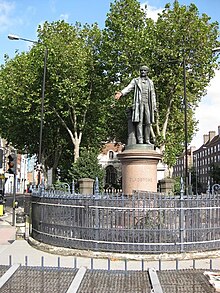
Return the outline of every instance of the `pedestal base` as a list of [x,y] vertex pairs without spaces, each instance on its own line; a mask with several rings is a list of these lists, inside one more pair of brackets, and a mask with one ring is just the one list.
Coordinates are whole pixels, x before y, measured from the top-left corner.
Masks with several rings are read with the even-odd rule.
[[125,195],[131,195],[135,190],[146,191],[157,192],[157,165],[162,156],[162,155],[158,153],[153,149],[152,145],[146,145],[140,144],[142,145],[134,145],[126,149],[122,153],[118,154],[118,158],[121,162],[122,166],[122,190]]
[[174,188],[175,180],[171,178],[166,178],[164,179],[163,179],[159,181],[160,187],[161,190],[159,190],[163,193],[169,194],[173,194],[174,190]]
[[93,194],[93,190],[94,180],[89,178],[83,178],[78,180],[79,184],[79,188],[80,194],[86,195],[90,195]]

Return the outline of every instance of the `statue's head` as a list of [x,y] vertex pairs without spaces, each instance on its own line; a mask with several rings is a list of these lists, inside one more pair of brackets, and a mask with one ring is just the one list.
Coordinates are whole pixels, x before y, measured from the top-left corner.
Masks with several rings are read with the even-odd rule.
[[144,70],[145,71],[149,72],[149,67],[145,65],[144,65],[140,67],[140,71]]
[[140,76],[142,77],[146,77],[149,71],[149,68],[145,65],[144,65],[140,67]]

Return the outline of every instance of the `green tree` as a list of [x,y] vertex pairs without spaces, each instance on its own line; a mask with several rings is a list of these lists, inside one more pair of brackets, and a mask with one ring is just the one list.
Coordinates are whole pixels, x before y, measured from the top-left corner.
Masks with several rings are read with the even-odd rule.
[[[105,28],[103,31],[103,41],[101,49],[101,56],[104,67],[104,71],[108,80],[108,93],[112,93],[111,98],[113,97],[115,91],[128,84],[132,76],[138,75],[139,65],[144,63],[150,56],[150,49],[152,40],[151,35],[153,31],[153,21],[150,19],[145,19],[145,13],[140,8],[139,2],[135,0],[127,0],[125,1],[115,1],[115,3],[111,5],[105,24]],[[108,124],[110,127],[111,132],[108,136],[125,143],[127,138],[127,124],[126,109],[132,105],[132,99],[127,98],[122,100],[118,103],[114,103],[114,107],[110,108],[111,115]],[[145,34],[145,27],[146,23],[149,29]],[[149,46],[145,47],[146,42]]]
[[[79,156],[79,150],[82,140],[82,136],[96,138],[97,141],[100,138],[97,133],[101,123],[98,119],[102,117],[103,111],[102,103],[99,92],[97,90],[100,86],[100,78],[98,74],[99,66],[97,62],[97,47],[100,40],[100,31],[96,25],[90,27],[86,24],[83,28],[79,23],[74,27],[62,21],[50,24],[46,22],[43,27],[39,32],[39,37],[48,48],[49,52],[48,74],[49,76],[48,81],[49,99],[47,99],[47,106],[50,119],[55,115],[68,134],[73,146],[75,162]],[[96,111],[96,115],[92,117],[92,113]],[[92,125],[92,128],[85,125],[87,124]],[[85,131],[90,131],[89,136]],[[90,140],[84,139],[88,142]]]
[[97,26],[79,25],[72,26],[62,21],[46,23],[38,31],[39,43],[32,47],[29,52],[16,55],[15,59],[9,60],[6,56],[5,63],[0,72],[0,90],[1,96],[0,105],[1,133],[15,146],[32,154],[38,154],[41,105],[42,79],[45,48],[48,52],[45,92],[42,158],[44,165],[48,168],[57,168],[61,155],[70,149],[72,161],[76,161],[79,156],[80,145],[96,145],[105,138],[105,115],[106,107],[103,101],[102,78],[100,66],[98,59],[98,46],[100,41],[101,33]]
[[[1,135],[7,139],[14,146],[21,152],[26,152],[31,155],[39,153],[39,140],[41,113],[42,91],[42,78],[44,62],[44,53],[45,47],[39,44],[38,51],[39,55],[37,59],[36,53],[33,59],[32,52],[17,54],[15,58],[10,60],[9,60],[6,55],[5,64],[0,71],[0,93],[1,97],[0,102],[0,107]],[[62,150],[66,144],[65,136],[62,132],[61,125],[55,120],[48,119],[48,115],[45,115],[44,120],[42,154],[43,162],[46,168],[57,167],[58,160],[61,154]],[[49,114],[46,110],[44,114]]]
[[91,148],[85,149],[87,148],[82,148],[80,157],[77,160],[71,167],[68,171],[69,177],[74,180],[77,181],[82,178],[90,178],[95,180],[97,176],[98,178],[100,183],[100,187],[103,182],[105,174],[105,172],[101,165],[99,163],[98,158],[97,158],[99,153],[97,149],[95,148]]
[[161,150],[163,151],[165,147],[165,161],[171,165],[175,162],[175,158],[180,152],[184,144],[185,138],[184,128],[185,120],[184,115],[185,113],[183,97],[184,89],[184,64],[185,62],[187,110],[187,114],[188,142],[190,142],[195,131],[197,122],[194,116],[196,107],[198,106],[201,99],[206,94],[206,88],[214,74],[214,70],[216,67],[216,58],[212,52],[212,48],[218,45],[217,39],[218,35],[218,26],[217,22],[211,23],[209,17],[204,14],[200,16],[197,7],[193,4],[181,6],[176,0],[171,8],[168,4],[163,11],[155,24],[156,34],[156,40],[154,50],[154,58],[152,66],[155,74],[155,82],[157,86],[159,109],[160,116],[157,121],[156,128],[156,134],[161,142]]
[[[153,128],[152,134],[156,138],[156,142],[164,156],[164,161],[170,166],[174,164],[176,156],[183,150],[185,141],[184,124],[185,123],[184,114],[185,113],[183,96],[184,90],[184,83],[183,64],[185,64],[186,84],[187,108],[188,143],[190,142],[195,131],[197,122],[194,116],[195,110],[201,99],[206,94],[206,88],[214,74],[214,70],[216,67],[216,58],[211,51],[213,47],[220,46],[217,40],[218,34],[218,22],[210,22],[210,18],[204,14],[200,16],[197,7],[193,4],[186,6],[180,6],[179,1],[174,1],[173,8],[169,5],[167,5],[155,23],[148,18],[147,11],[140,10],[140,3],[136,0],[119,0],[112,4],[106,20],[106,27],[104,31],[103,46],[103,57],[112,87],[112,91],[123,88],[131,78],[139,74],[138,72],[140,64],[148,64],[151,69],[151,77],[154,82],[156,90],[159,113],[156,123]],[[115,112],[118,118],[117,123],[125,117],[121,111],[131,104],[131,99],[122,98],[116,107]],[[117,130],[117,126],[115,126],[116,136],[121,137],[121,129]]]

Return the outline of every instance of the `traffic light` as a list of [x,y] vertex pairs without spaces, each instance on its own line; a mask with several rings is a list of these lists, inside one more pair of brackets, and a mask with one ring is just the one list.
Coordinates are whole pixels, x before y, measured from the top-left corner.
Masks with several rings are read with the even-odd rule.
[[7,173],[11,174],[15,174],[16,170],[16,155],[13,153],[9,155],[8,158],[8,163],[9,169],[8,167]]

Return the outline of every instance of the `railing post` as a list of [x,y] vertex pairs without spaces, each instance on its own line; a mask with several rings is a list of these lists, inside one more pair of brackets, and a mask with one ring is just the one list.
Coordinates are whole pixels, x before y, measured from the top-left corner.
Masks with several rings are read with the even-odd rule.
[[98,247],[99,233],[99,212],[97,199],[95,199],[95,207],[96,205],[95,210],[95,228],[94,226],[95,230],[95,236],[96,244],[95,246],[97,251]]
[[207,192],[206,190],[207,195],[210,195],[210,181],[208,179],[207,188]]
[[181,178],[181,183],[180,200],[180,220],[179,224],[180,228],[180,251],[183,252],[184,252],[184,234],[185,230],[184,225],[185,227],[184,222],[184,212],[183,208],[184,194],[184,185],[182,177]]
[[108,258],[108,271],[112,270],[111,269],[111,260],[112,259]]
[[96,199],[100,198],[99,189],[99,182],[98,177],[96,177],[95,184],[95,191],[94,189],[95,197]]
[[[95,237],[96,241],[100,240],[99,239],[99,217],[98,200],[100,199],[99,190],[99,184],[98,177],[96,177],[95,184],[94,192],[95,194],[95,207],[96,205],[95,214]],[[96,244],[96,249],[98,249],[98,243],[97,241]]]
[[72,184],[72,195],[75,195],[75,184],[73,179]]

